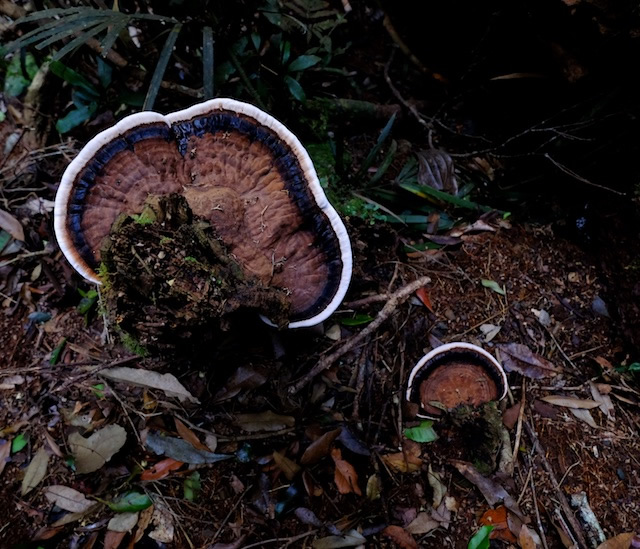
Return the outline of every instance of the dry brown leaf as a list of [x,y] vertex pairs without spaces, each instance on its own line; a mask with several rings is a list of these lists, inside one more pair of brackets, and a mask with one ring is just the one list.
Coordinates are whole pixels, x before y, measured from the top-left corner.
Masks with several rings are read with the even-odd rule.
[[249,414],[238,414],[236,417],[236,422],[240,428],[248,432],[252,432],[265,431],[269,432],[278,431],[295,425],[295,418],[291,416],[285,416],[276,414],[270,410],[264,412]]
[[591,414],[589,410],[583,409],[579,409],[569,408],[570,412],[578,419],[589,425],[590,427],[597,428],[597,425]]
[[491,509],[485,512],[479,521],[479,524],[485,526],[493,526],[494,528],[490,535],[490,539],[498,539],[506,541],[510,543],[516,543],[517,540],[513,533],[510,531],[507,520],[507,510],[505,506],[500,506],[495,509]]
[[388,525],[382,532],[382,534],[389,538],[399,547],[403,549],[418,549],[418,546],[412,535],[400,526]]
[[522,402],[520,401],[505,410],[502,417],[503,423],[507,429],[512,430],[516,424],[518,420],[519,415]]
[[521,528],[519,536],[517,541],[522,549],[538,549],[541,545],[541,540],[537,533],[527,527],[524,523]]
[[51,502],[55,504],[62,509],[74,513],[84,513],[96,503],[90,500],[89,500],[80,492],[70,487],[59,485],[48,486],[45,492],[45,497]]
[[427,533],[439,527],[441,523],[432,518],[431,515],[426,512],[420,512],[413,521],[411,521],[405,529],[410,533],[416,535],[422,535]]
[[630,545],[635,533],[632,532],[620,534],[604,542],[597,547],[597,549],[629,549]]
[[[611,398],[607,393],[601,392],[598,385],[590,381],[589,384],[593,400],[599,403],[601,411],[606,415],[608,419],[614,421],[614,407]],[[610,386],[605,386],[608,387],[610,393]]]
[[152,518],[154,510],[154,506],[152,504],[151,506],[141,511],[140,514],[135,534],[133,537],[134,544],[138,542],[143,536]]
[[99,469],[117,453],[124,445],[126,441],[126,433],[125,429],[118,425],[109,425],[93,433],[89,438],[85,438],[77,433],[72,433],[68,438],[70,448],[75,460],[76,472],[80,474],[93,472]]
[[184,465],[184,462],[176,460],[172,458],[167,458],[160,461],[155,464],[149,469],[143,471],[140,476],[140,479],[144,481],[151,480],[158,480],[167,477],[171,471],[177,470]]
[[274,461],[278,467],[289,481],[293,480],[293,479],[301,469],[299,465],[295,462],[279,452],[273,451],[273,457]]
[[182,384],[171,373],[163,374],[153,371],[148,370],[124,367],[116,367],[98,372],[101,376],[114,381],[136,386],[161,390],[168,396],[175,397],[181,402],[187,401],[199,403],[198,399],[192,396]]
[[24,230],[20,222],[11,214],[0,208],[0,229],[4,230],[12,236],[16,240],[24,242],[25,239]]
[[557,396],[553,395],[544,397],[541,400],[556,406],[566,407],[576,409],[592,409],[599,406],[599,403],[590,399],[582,399],[570,397]]
[[441,481],[440,473],[433,471],[431,464],[429,464],[428,471],[428,482],[432,489],[433,493],[433,500],[432,505],[435,509],[439,506],[447,492],[446,486]]
[[139,512],[121,512],[123,513],[118,513],[108,522],[107,528],[109,531],[120,532],[130,532],[135,527],[138,522]]
[[118,549],[127,533],[125,532],[117,532],[108,530],[105,534],[104,543],[104,549]]
[[174,418],[176,429],[181,438],[182,438],[191,444],[197,449],[207,451],[213,451],[199,440],[196,434],[190,429],[180,420],[178,418]]
[[51,435],[45,430],[44,433],[45,438],[49,447],[53,453],[53,454],[57,456],[57,457],[64,458],[64,455],[59,446],[55,441]]
[[174,518],[171,512],[163,504],[156,503],[152,517],[152,521],[155,526],[154,530],[147,534],[150,538],[163,543],[168,544],[173,542],[175,529],[174,522]]
[[358,485],[358,476],[353,466],[342,458],[340,449],[334,448],[331,453],[331,456],[335,464],[335,469],[334,480],[338,489],[341,494],[347,494],[352,492],[361,496],[362,493]]
[[483,476],[471,463],[451,459],[451,463],[459,472],[479,489],[489,504],[493,506],[499,503],[503,503],[505,507],[514,513],[520,518],[524,516],[513,497],[500,485],[495,481]]
[[335,440],[341,433],[343,429],[339,428],[325,433],[307,447],[301,458],[301,465],[310,465],[316,463],[329,454],[332,445]]
[[21,486],[21,495],[25,495],[28,493],[42,481],[46,475],[49,461],[49,456],[44,447],[41,447],[36,453],[26,470]]
[[364,546],[367,540],[356,530],[350,530],[341,535],[333,535],[315,540],[312,545],[313,549],[332,549],[348,547]]
[[546,359],[530,350],[526,345],[514,343],[496,345],[502,364],[507,372],[515,371],[527,377],[535,379],[552,376],[562,371],[561,369]]
[[419,471],[422,465],[422,461],[420,458],[420,446],[417,444],[408,444],[413,441],[405,441],[405,451],[391,454],[382,455],[381,458],[387,466],[397,472],[405,473]]

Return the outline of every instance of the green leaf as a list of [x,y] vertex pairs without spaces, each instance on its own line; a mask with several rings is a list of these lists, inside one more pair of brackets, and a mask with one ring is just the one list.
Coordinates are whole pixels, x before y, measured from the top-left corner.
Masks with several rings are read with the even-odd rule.
[[98,399],[103,399],[105,395],[104,392],[105,385],[102,382],[98,384],[92,386],[92,390],[95,395]]
[[4,93],[9,96],[16,97],[20,95],[29,85],[38,70],[34,56],[30,53],[26,53],[24,60],[24,72],[23,68],[21,55],[14,55],[6,70],[4,85]]
[[78,290],[82,297],[80,302],[77,307],[78,312],[83,315],[90,311],[96,302],[98,297],[98,292],[95,290],[90,290],[86,292]]
[[63,338],[61,342],[58,345],[51,353],[50,359],[49,361],[51,365],[53,365],[57,364],[60,358],[62,351],[64,348],[66,344],[67,338]]
[[109,502],[104,501],[105,504],[112,510],[116,512],[131,512],[140,511],[145,509],[152,505],[153,501],[151,499],[146,493],[142,493],[131,491]]
[[405,437],[415,442],[426,443],[436,440],[439,437],[432,427],[434,421],[427,420],[421,422],[419,426],[405,429],[404,432]]
[[286,75],[284,79],[287,85],[292,96],[297,100],[301,102],[306,102],[306,96],[304,91],[302,87],[299,82],[290,76]]
[[101,85],[103,89],[108,88],[112,81],[112,67],[100,57],[97,57],[97,61],[98,77]]
[[494,210],[487,206],[481,205],[472,201],[458,197],[442,191],[437,190],[431,187],[424,185],[420,185],[409,183],[402,183],[398,186],[422,198],[431,199],[436,202],[443,203],[448,203],[460,208],[486,212]]
[[67,115],[56,122],[56,128],[59,133],[62,134],[66,133],[90,119],[93,114],[97,109],[97,102],[93,102],[70,111]]
[[23,433],[19,433],[12,441],[11,446],[11,453],[16,453],[20,451],[27,445],[29,440],[28,436]]
[[73,86],[82,89],[96,99],[100,97],[99,91],[82,75],[58,61],[52,61],[49,66],[52,73],[61,78]]
[[12,238],[11,234],[4,230],[0,230],[0,252],[3,250],[12,239]]
[[184,499],[192,502],[196,500],[201,490],[200,474],[195,470],[190,476],[185,479],[183,486]]
[[468,544],[468,549],[489,549],[490,545],[489,535],[494,528],[494,526],[486,525],[481,528],[470,540]]
[[483,287],[484,287],[488,288],[501,295],[506,296],[505,286],[501,287],[500,287],[498,283],[492,280],[482,279],[481,282]]
[[362,177],[368,170],[371,166],[377,155],[390,133],[396,118],[395,112],[390,118],[380,134],[376,143],[369,153],[358,171],[357,177]]
[[339,319],[341,324],[347,326],[356,326],[366,324],[372,321],[374,317],[364,314],[358,314],[350,318]]
[[152,77],[142,110],[152,110],[159,90],[162,82],[163,77],[177,39],[182,27],[182,23],[177,23],[171,30],[166,40],[162,50]]
[[288,65],[288,70],[294,72],[298,71],[302,71],[311,67],[312,67],[321,61],[320,57],[313,55],[301,55],[291,62],[289,66]]

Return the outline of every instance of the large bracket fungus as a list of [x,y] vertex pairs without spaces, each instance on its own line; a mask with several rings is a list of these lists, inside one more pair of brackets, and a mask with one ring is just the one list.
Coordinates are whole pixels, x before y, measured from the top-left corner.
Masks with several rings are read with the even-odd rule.
[[506,395],[508,387],[506,375],[501,365],[490,353],[475,345],[463,342],[453,342],[435,348],[422,358],[418,362],[410,374],[407,385],[406,397],[408,401],[419,405],[418,417],[437,418],[442,415],[442,408],[450,410],[462,405],[479,406],[488,402],[502,399]]
[[150,195],[182,194],[194,214],[209,221],[231,254],[246,271],[267,286],[284,289],[291,295],[289,328],[311,326],[325,320],[338,306],[346,293],[352,270],[351,246],[344,224],[325,196],[308,153],[297,138],[276,119],[251,105],[230,99],[219,98],[167,115],[146,111],[129,116],[92,139],[72,162],[63,175],[55,200],[55,232],[61,249],[73,267],[88,280],[100,284],[99,268],[101,243],[120,214],[138,214]]

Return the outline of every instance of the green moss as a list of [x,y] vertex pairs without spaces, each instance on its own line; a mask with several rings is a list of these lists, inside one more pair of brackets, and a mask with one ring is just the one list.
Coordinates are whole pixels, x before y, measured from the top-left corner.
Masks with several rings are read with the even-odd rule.
[[148,356],[148,350],[142,345],[132,336],[128,333],[123,330],[119,330],[119,335],[123,345],[130,351],[139,356],[144,357]]

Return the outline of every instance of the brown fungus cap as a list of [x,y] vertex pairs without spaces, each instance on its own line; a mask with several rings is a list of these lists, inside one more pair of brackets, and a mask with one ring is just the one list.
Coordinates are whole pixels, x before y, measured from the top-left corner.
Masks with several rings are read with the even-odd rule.
[[421,359],[416,365],[409,376],[406,399],[420,406],[419,417],[438,418],[443,411],[429,403],[437,402],[449,410],[463,404],[478,406],[491,401],[503,399],[507,391],[507,381],[505,372],[496,359],[489,353],[480,347],[465,342],[453,342],[435,348]]
[[246,270],[267,285],[290,291],[291,315],[289,327],[312,326],[327,318],[342,301],[350,281],[352,266],[351,246],[344,224],[326,198],[308,154],[297,138],[277,120],[252,105],[221,97],[165,116],[152,112],[135,113],[94,137],[68,167],[62,178],[55,200],[55,232],[61,249],[73,267],[88,280],[101,284],[96,272],[100,263],[100,246],[120,213],[138,214],[149,195],[183,194],[194,214],[210,221],[231,253]]

